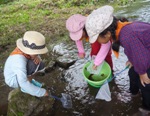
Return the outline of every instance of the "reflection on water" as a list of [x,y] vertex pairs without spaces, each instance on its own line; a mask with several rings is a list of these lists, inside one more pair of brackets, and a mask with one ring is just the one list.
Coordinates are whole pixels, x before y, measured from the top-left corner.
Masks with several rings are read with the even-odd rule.
[[136,3],[132,4],[130,5],[132,6],[124,7],[122,9],[122,7],[118,10],[119,11],[115,13],[115,15],[120,16],[126,17],[130,20],[132,21],[137,20],[139,21],[150,22],[150,17],[149,19],[150,15],[150,0],[136,0]]
[[[132,115],[138,111],[138,108],[141,104],[140,100],[141,102],[140,97],[138,97],[133,99],[128,91],[129,87],[129,78],[127,74],[128,70],[127,70],[123,72],[119,75],[110,83],[109,83],[112,99],[112,101],[108,102],[101,100],[96,100],[95,97],[99,89],[91,86],[86,82],[82,74],[82,70],[83,66],[87,61],[82,59],[80,60],[79,60],[72,66],[67,70],[65,72],[64,78],[68,84],[66,86],[64,91],[69,94],[71,95],[73,103],[73,108],[69,110],[62,107],[60,103],[55,105],[56,106],[55,113],[52,115],[59,116],[60,114],[63,116],[114,116],[121,116]],[[125,68],[125,63],[127,60],[123,52],[123,49],[120,50],[120,55],[118,61],[112,54],[114,64],[116,64],[114,68],[114,74],[118,73],[119,72],[123,69]]]

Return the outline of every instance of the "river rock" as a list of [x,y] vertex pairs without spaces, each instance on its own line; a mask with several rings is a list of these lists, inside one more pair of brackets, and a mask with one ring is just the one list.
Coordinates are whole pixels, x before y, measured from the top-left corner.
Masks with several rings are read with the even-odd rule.
[[68,68],[75,63],[77,59],[78,59],[76,46],[71,44],[60,43],[59,45],[54,46],[53,51],[56,55],[57,53],[57,56],[55,60],[56,60],[56,64],[60,67],[67,69]]
[[9,101],[8,106],[7,116],[35,116],[41,114],[43,112],[48,112],[48,111],[50,112],[53,106],[54,100],[50,98],[46,97],[38,98],[22,92],[18,89],[16,89],[12,90],[9,94],[8,101]]
[[76,60],[74,59],[63,56],[62,56],[58,58],[57,58],[56,62],[58,66],[66,69],[68,68],[76,62]]

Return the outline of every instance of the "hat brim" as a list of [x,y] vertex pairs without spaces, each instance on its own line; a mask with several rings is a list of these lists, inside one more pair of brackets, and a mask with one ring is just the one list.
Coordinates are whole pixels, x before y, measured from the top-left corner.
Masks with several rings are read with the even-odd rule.
[[97,34],[91,37],[89,37],[89,42],[92,43],[96,42],[97,38],[98,38],[99,34]]
[[21,38],[17,40],[16,43],[17,47],[23,52],[30,55],[43,54],[47,53],[48,51],[47,47],[45,47],[42,49],[31,49],[27,47],[25,47],[22,43],[22,38]]
[[[90,43],[94,43],[97,39],[99,35],[100,34],[97,34],[95,35],[91,37],[90,37],[89,41]],[[99,33],[103,32],[103,31],[111,25],[113,21],[113,16],[112,18],[111,16],[110,21]]]
[[83,29],[82,29],[79,31],[74,33],[70,32],[70,38],[75,41],[80,40],[83,34]]

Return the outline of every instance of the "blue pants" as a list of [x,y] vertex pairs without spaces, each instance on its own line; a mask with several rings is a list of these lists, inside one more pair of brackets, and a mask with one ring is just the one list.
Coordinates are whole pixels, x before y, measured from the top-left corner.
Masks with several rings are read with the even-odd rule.
[[[134,67],[131,67],[129,70],[130,85],[130,92],[133,94],[137,94],[139,91],[140,89],[142,96],[142,103],[144,108],[148,110],[150,110],[150,84],[146,84],[145,88],[142,84],[141,84],[139,75],[137,75],[139,74],[135,72]],[[150,67],[147,71],[148,76],[150,79]]]
[[[42,62],[40,62],[39,68],[38,65],[33,62],[33,60],[28,60],[27,65],[27,75],[30,75],[34,73],[36,69],[38,70],[36,71],[42,70],[44,67],[44,63]],[[38,69],[36,68],[38,67]]]

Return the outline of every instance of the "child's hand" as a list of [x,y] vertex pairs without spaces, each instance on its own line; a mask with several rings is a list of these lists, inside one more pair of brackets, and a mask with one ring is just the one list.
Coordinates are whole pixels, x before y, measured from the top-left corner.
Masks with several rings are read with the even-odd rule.
[[34,57],[33,61],[35,64],[39,64],[41,62],[41,58],[39,56],[35,56],[37,57]]
[[31,56],[31,58],[35,64],[39,64],[41,62],[41,58],[37,55],[33,55],[35,56]]
[[146,73],[142,75],[140,75],[140,80],[142,85],[145,87],[145,84],[150,84],[150,79],[148,77],[147,73]]
[[47,90],[44,95],[45,96],[49,96],[49,92]]
[[127,67],[128,65],[130,69],[132,67],[132,63],[129,61],[127,61],[126,64]]
[[85,56],[85,54],[83,53],[79,53],[78,55],[82,60]]
[[97,68],[97,66],[95,65],[93,65],[93,70],[96,70]]

